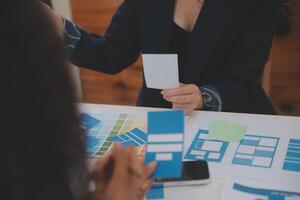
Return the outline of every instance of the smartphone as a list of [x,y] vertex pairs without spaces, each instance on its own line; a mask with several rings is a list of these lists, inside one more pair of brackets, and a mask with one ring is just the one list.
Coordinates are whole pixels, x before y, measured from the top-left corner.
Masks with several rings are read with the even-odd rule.
[[196,160],[198,161],[187,161],[183,162],[182,173],[181,177],[180,178],[172,179],[163,179],[155,180],[155,182],[160,183],[164,183],[164,186],[167,187],[181,186],[190,185],[202,185],[207,184],[210,182],[210,178],[208,164],[206,161],[200,160]]

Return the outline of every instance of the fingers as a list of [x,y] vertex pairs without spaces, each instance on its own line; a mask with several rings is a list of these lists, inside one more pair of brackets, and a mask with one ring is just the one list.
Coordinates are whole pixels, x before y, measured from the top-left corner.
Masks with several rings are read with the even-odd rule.
[[203,107],[203,102],[202,95],[200,90],[197,85],[191,84],[180,84],[179,88],[164,90],[162,92],[163,98],[167,101],[172,103],[174,109],[181,109],[185,111],[185,114],[189,114],[193,112],[196,109],[202,109]]
[[[152,163],[146,166],[143,165],[138,158],[136,150],[133,148],[123,148],[120,144],[116,144],[111,152],[110,156],[103,157],[97,164],[93,172],[97,174],[105,174],[106,166],[110,166],[112,175],[109,180],[103,181],[99,179],[96,183],[96,190],[101,196],[106,197],[103,199],[122,199],[127,200],[138,199],[136,198],[142,199],[147,191],[152,185],[152,180],[145,179],[155,170],[156,164]],[[113,160],[113,165],[111,166],[110,164]]]
[[113,173],[118,172],[122,175],[123,171],[127,169],[126,166],[129,166],[131,152],[135,151],[134,150],[130,148],[122,148],[119,144],[115,144],[113,149],[110,155],[106,155],[100,158],[97,162],[95,166],[92,170],[90,174],[90,175],[94,180],[99,181],[104,181],[108,182],[111,177]]
[[140,161],[137,156],[137,151],[135,149],[131,152],[130,158],[129,173],[130,171],[131,175],[133,175],[137,177],[138,178],[144,179],[145,177],[144,168],[143,170],[143,165]]
[[[142,186],[138,195],[137,194],[137,199],[140,200],[144,199],[144,197],[146,193],[151,187],[153,183],[153,179],[146,179],[142,185]],[[152,162],[148,164],[149,165],[144,166],[144,170],[145,176],[146,178],[150,177],[152,173],[153,173],[157,166],[157,163],[156,162]]]
[[164,90],[161,92],[163,96],[167,101],[174,103],[190,103],[194,101],[196,99],[194,98],[200,95],[201,93],[198,87],[199,86],[197,86],[193,84],[189,84],[187,85],[182,85],[178,88],[172,89]]
[[190,94],[195,92],[199,91],[199,89],[196,85],[192,84],[184,85],[186,84],[180,84],[180,87],[174,89],[170,89],[162,90],[161,94],[165,97],[177,96]]
[[173,109],[178,109],[183,110],[186,115],[188,115],[192,113],[196,108],[196,105],[190,104],[173,104],[173,108],[172,106]]
[[139,180],[137,181],[141,181],[145,179],[144,171],[143,166],[139,159],[138,160],[137,151],[132,147],[124,148],[119,145],[116,145],[114,150],[113,155],[115,162],[114,170],[115,174],[132,179],[135,178]]
[[156,162],[152,162],[147,165],[145,166],[144,167],[145,178],[146,176],[147,178],[151,176],[155,170],[157,166],[157,163]]
[[[117,174],[118,172],[122,174],[124,171],[124,169],[127,170],[129,165],[130,165],[131,159],[132,161],[131,155],[133,151],[134,153],[134,148],[132,147],[125,148],[123,147],[119,144],[115,144],[114,147],[114,149],[112,155],[114,159],[115,163],[114,168],[114,170]],[[124,172],[126,173],[128,173],[128,172]]]
[[190,94],[192,92],[191,89],[191,88],[184,86],[182,87],[177,88],[173,89],[170,89],[162,90],[161,94],[165,97],[169,97],[174,96],[183,95]]
[[153,183],[153,180],[151,179],[147,179],[143,185],[142,186],[137,196],[137,199],[139,200],[143,200],[148,190],[152,187]]
[[168,97],[164,97],[164,99],[170,102],[177,104],[184,104],[191,103],[193,102],[195,97],[194,96],[193,94],[186,94],[188,95],[172,96]]
[[100,158],[95,165],[90,174],[91,179],[95,181],[96,190],[102,192],[104,191],[112,175],[113,164],[114,164],[111,156],[104,156]]
[[108,164],[111,158],[108,156],[104,156],[102,157],[98,160],[93,168],[90,173],[90,176],[94,179],[99,179],[103,173],[105,173],[104,169]]

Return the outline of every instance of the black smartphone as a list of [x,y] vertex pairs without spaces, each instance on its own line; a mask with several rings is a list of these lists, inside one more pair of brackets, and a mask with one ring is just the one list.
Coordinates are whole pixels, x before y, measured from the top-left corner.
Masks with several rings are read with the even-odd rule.
[[183,162],[182,173],[181,177],[180,178],[172,179],[163,179],[155,180],[155,182],[160,183],[164,183],[165,188],[166,187],[171,186],[169,187],[188,185],[200,185],[207,184],[210,182],[210,178],[208,164],[206,161],[200,160],[196,160],[198,161],[187,161]]

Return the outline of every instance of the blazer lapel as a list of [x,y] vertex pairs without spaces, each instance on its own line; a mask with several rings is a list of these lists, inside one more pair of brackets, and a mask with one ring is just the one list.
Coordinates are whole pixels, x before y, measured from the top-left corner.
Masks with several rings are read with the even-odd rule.
[[141,38],[143,53],[153,53],[157,54],[162,53],[167,53],[169,52],[171,37],[170,38],[171,32],[171,28],[173,17],[173,13],[175,4],[175,0],[140,0],[141,5],[140,14],[141,18],[140,23],[141,30],[140,28],[141,34]]
[[207,67],[212,54],[217,45],[220,40],[223,33],[229,21],[227,13],[229,9],[226,3],[232,0],[206,0],[204,4],[201,12],[196,23],[193,31],[191,35],[189,46],[189,53],[188,53],[186,69],[183,79],[186,83],[196,83],[200,84],[201,76],[203,75],[205,67]]

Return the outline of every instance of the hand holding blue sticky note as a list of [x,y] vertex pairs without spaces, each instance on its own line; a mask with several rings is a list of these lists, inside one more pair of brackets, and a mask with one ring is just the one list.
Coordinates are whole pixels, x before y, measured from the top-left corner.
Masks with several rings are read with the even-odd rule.
[[156,171],[152,174],[151,178],[180,178],[182,169],[182,160],[184,137],[184,115],[183,111],[176,110],[178,111],[172,111],[150,112],[148,114],[148,128],[147,143],[145,159],[145,163],[147,164],[153,161],[157,161],[157,166]]

